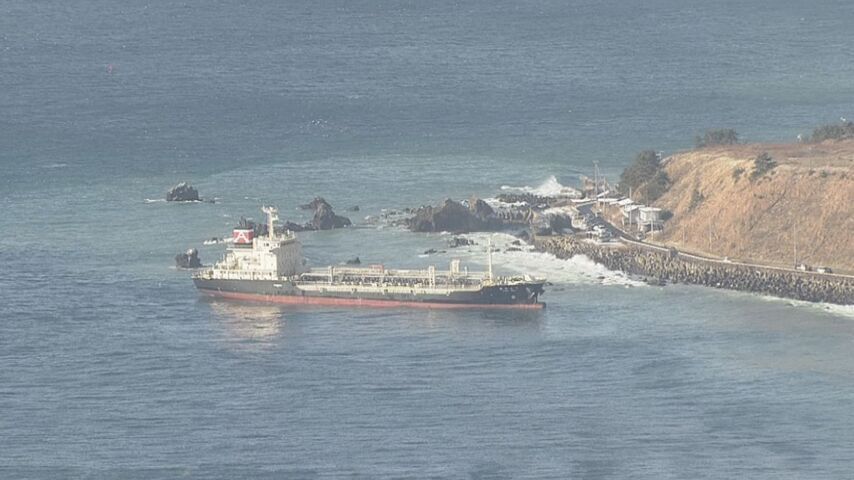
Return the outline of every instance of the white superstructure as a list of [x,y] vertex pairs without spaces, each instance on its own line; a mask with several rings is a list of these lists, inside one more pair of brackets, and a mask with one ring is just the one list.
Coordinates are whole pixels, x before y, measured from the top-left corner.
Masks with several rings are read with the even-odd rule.
[[264,206],[263,210],[267,215],[268,236],[245,236],[246,229],[235,229],[235,238],[243,238],[240,241],[236,240],[228,249],[223,259],[215,264],[213,268],[208,272],[208,278],[251,279],[262,277],[276,278],[296,276],[306,271],[303,264],[302,247],[297,238],[290,231],[283,234],[275,234],[275,223],[278,218],[276,208]]

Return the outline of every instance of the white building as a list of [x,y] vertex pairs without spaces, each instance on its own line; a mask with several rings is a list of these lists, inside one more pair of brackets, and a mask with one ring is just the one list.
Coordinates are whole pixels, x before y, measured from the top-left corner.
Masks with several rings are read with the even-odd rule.
[[643,205],[631,204],[627,204],[621,208],[622,216],[622,223],[624,226],[629,225],[629,226],[638,224],[640,217],[640,209],[644,207]]
[[640,229],[653,231],[657,230],[661,230],[663,222],[662,219],[662,209],[655,207],[639,207],[638,225]]

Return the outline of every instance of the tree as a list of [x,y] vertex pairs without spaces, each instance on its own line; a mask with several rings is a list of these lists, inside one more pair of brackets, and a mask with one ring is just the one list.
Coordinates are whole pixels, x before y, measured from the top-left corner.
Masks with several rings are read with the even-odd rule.
[[640,201],[647,203],[652,203],[666,193],[671,186],[671,182],[667,174],[663,170],[659,170],[648,182],[640,188]]
[[732,129],[711,129],[706,131],[704,135],[695,137],[695,144],[697,148],[702,148],[719,145],[733,145],[738,143],[738,135],[736,131]]
[[854,122],[849,122],[838,124],[830,124],[821,126],[814,129],[811,139],[812,141],[817,143],[826,140],[832,139],[837,140],[849,138],[854,138]]
[[688,209],[689,211],[693,210],[701,204],[705,199],[704,195],[699,191],[696,187],[692,193],[689,207]]
[[646,150],[639,153],[632,164],[624,170],[620,176],[619,189],[624,195],[628,195],[631,190],[635,190],[640,186],[652,179],[660,169],[660,160],[657,153],[652,150]]
[[776,161],[766,152],[763,152],[754,159],[754,168],[750,175],[750,181],[752,182],[760,178],[768,172],[774,169],[777,165]]
[[669,188],[671,183],[669,178],[662,168],[659,155],[653,150],[644,150],[637,155],[633,164],[626,168],[620,176],[619,188],[620,192],[627,196],[631,191],[638,200],[645,202],[652,202],[664,194]]

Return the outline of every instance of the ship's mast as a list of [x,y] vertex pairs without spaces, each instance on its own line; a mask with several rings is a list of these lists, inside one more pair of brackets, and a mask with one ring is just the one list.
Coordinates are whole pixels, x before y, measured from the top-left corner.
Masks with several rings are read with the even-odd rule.
[[488,276],[489,280],[493,280],[493,271],[492,248],[492,240],[491,235],[488,239],[488,253],[487,257],[488,263]]
[[263,212],[267,215],[268,233],[270,239],[275,241],[276,237],[275,228],[275,224],[278,219],[278,211],[275,207],[269,206],[262,207]]

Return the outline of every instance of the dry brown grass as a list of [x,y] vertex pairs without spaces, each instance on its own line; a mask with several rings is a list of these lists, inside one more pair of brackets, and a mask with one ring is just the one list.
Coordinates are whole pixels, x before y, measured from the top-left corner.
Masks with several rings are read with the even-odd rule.
[[[753,144],[704,149],[678,154],[667,159],[665,167],[673,183],[671,189],[655,204],[673,212],[673,218],[667,222],[661,240],[685,249],[738,259],[787,266],[794,264],[796,247],[798,261],[812,265],[827,265],[842,271],[854,271],[854,141],[837,141],[818,144]],[[775,169],[752,183],[749,178],[755,156],[766,150],[779,164]],[[695,190],[705,198],[691,209]],[[733,172],[738,169],[745,171],[737,179]],[[709,248],[710,222],[712,241]]]

